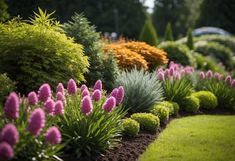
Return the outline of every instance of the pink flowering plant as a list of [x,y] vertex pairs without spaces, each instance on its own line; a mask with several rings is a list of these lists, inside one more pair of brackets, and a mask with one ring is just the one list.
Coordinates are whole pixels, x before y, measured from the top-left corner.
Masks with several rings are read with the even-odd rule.
[[[81,156],[89,156],[95,154],[104,152],[106,149],[114,147],[118,141],[120,137],[121,131],[121,120],[124,116],[126,112],[122,109],[121,104],[123,100],[124,94],[124,87],[117,87],[117,95],[113,96],[106,96],[104,90],[102,90],[102,82],[99,80],[95,83],[94,88],[90,89],[85,85],[83,85],[79,88],[70,80],[67,87],[68,91],[68,95],[66,95],[66,103],[64,107],[64,114],[58,117],[58,124],[61,128],[63,140],[68,143],[65,148],[65,152],[69,150],[69,155],[74,154],[78,158]],[[72,92],[69,92],[70,89],[73,89]]]
[[14,92],[10,93],[1,109],[0,114],[1,119],[0,124],[0,160],[25,160],[23,161],[35,160],[39,161],[46,160],[59,160],[58,156],[64,144],[60,144],[62,140],[62,137],[59,129],[56,125],[57,117],[54,112],[54,108],[57,102],[58,101],[54,100],[53,101],[52,92],[48,84],[43,84],[40,88],[38,92],[30,92],[27,97],[20,97]]

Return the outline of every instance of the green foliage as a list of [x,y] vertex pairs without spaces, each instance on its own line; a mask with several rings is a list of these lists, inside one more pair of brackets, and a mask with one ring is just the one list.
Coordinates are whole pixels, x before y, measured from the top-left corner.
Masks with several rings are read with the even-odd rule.
[[231,50],[223,45],[220,44],[215,42],[200,41],[196,43],[195,44],[195,51],[204,54],[202,55],[210,56],[223,63],[223,66],[224,64],[226,68],[231,69],[233,65],[232,58],[233,55]]
[[151,17],[147,17],[145,21],[144,25],[139,36],[139,40],[142,41],[143,41],[152,46],[156,46],[157,44],[157,34],[155,28],[152,23]]
[[185,98],[184,99],[181,107],[183,107],[181,108],[188,112],[194,112],[198,111],[200,104],[200,103],[199,99],[195,96],[191,95],[192,96],[188,96]]
[[39,15],[35,15],[34,21],[30,24],[24,22],[18,19],[14,19],[4,24],[0,24],[0,73],[7,73],[12,80],[16,81],[19,92],[24,93],[37,89],[42,83],[46,82],[54,86],[59,82],[65,83],[66,80],[73,78],[78,82],[84,80],[83,74],[87,71],[88,62],[87,57],[83,55],[82,46],[74,43],[72,39],[68,37],[63,33],[59,32],[58,23],[46,15],[41,11],[39,11]]
[[172,30],[171,24],[172,23],[168,22],[165,30],[164,39],[166,41],[173,41],[174,40]]
[[0,22],[3,22],[9,18],[9,15],[7,11],[8,7],[6,3],[5,4],[5,0],[0,0]]
[[135,136],[138,135],[140,127],[140,124],[136,121],[130,118],[125,118],[127,119],[123,119],[122,126],[123,126],[123,130],[124,134],[131,136]]
[[194,48],[194,43],[193,39],[192,32],[191,28],[189,28],[187,34],[187,45],[190,50],[193,50]]
[[185,66],[187,65],[196,66],[195,59],[190,51],[187,47],[187,46],[180,44],[176,44],[178,43],[167,41],[169,42],[164,42],[157,46],[167,52],[168,59],[171,61],[174,61],[175,63],[179,63]]
[[177,114],[180,108],[178,104],[179,103],[174,102],[170,102],[173,104],[174,112],[176,114]]
[[154,114],[154,115],[159,117],[160,121],[160,122],[164,122],[168,120],[169,118],[169,108],[161,104],[157,104],[155,105],[154,105],[152,109],[151,108],[150,113]]
[[192,94],[192,95],[197,98],[199,99],[200,103],[200,107],[202,108],[209,109],[213,109],[217,107],[218,103],[217,98],[212,92],[208,91],[199,91]]
[[169,115],[173,115],[175,112],[174,106],[171,102],[167,101],[162,101],[164,102],[161,102],[157,105],[162,106],[168,109],[169,113]]
[[117,145],[120,136],[122,131],[122,119],[126,113],[120,106],[115,107],[111,112],[105,112],[102,107],[102,106],[106,98],[107,97],[103,97],[99,102],[93,102],[93,109],[91,113],[87,116],[81,112],[81,101],[82,97],[80,93],[74,95],[68,96],[67,100],[67,104],[65,106],[64,110],[64,114],[58,121],[59,125],[60,125],[63,136],[64,141],[68,143],[66,147],[66,151],[69,151],[70,154],[75,154],[78,159],[81,156],[90,156],[101,153],[108,149],[112,148]]
[[140,125],[140,127],[141,129],[153,132],[156,132],[157,129],[160,125],[160,121],[158,117],[159,116],[156,116],[150,113],[135,113],[131,115],[131,119],[133,119],[137,121]]
[[0,105],[2,104],[8,94],[12,91],[14,91],[16,87],[15,86],[15,82],[14,82],[9,78],[8,78],[6,74],[0,74],[0,85],[1,83],[0,90]]
[[138,71],[137,69],[134,69],[129,72],[124,72],[124,71],[117,77],[116,84],[117,86],[121,85],[123,86],[125,90],[125,94],[123,104],[124,107],[129,110],[129,112],[133,113],[134,112],[142,112],[146,111],[157,102],[161,101],[163,98],[162,94],[163,94],[161,83],[156,77],[155,74],[150,74],[152,73],[145,72],[142,70]]

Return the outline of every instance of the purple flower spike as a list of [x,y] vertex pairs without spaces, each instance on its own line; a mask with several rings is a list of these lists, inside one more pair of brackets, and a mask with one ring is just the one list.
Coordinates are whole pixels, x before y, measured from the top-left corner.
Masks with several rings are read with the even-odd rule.
[[47,113],[52,114],[53,114],[55,106],[55,102],[51,99],[48,99],[44,104],[45,109]]
[[225,78],[225,82],[229,85],[231,85],[232,81],[232,77],[229,75]]
[[88,87],[84,84],[83,84],[80,89],[81,89],[81,92],[85,91],[83,90],[88,90]]
[[169,71],[170,70],[166,69],[164,75],[165,79],[167,79],[168,78],[170,74],[169,75]]
[[57,91],[56,98],[58,100],[64,101],[65,99],[64,95],[62,94],[64,93],[58,92]]
[[206,76],[208,79],[212,78],[213,74],[211,70],[208,70],[206,74]]
[[64,87],[62,83],[60,83],[58,85],[57,84],[56,93],[61,92],[64,96]]
[[119,88],[114,88],[108,97],[114,96],[112,97],[116,98],[117,97],[118,89]]
[[15,119],[19,117],[19,99],[16,93],[14,92],[12,92],[8,97],[5,104],[4,109],[5,116],[10,119]]
[[218,73],[214,73],[214,77],[218,80],[221,80],[222,79],[222,75]]
[[45,125],[45,115],[44,111],[40,108],[36,108],[32,113],[28,122],[28,131],[32,134],[38,136]]
[[102,84],[101,80],[97,80],[93,88],[93,90],[96,90],[97,89],[101,91],[102,89]]
[[165,81],[165,77],[163,72],[159,72],[157,76],[158,79],[162,81]]
[[199,77],[200,75],[200,79],[205,79],[205,73],[204,72],[200,72]]
[[81,110],[82,113],[87,116],[90,115],[93,109],[93,107],[92,102],[90,96],[86,95],[88,96],[86,96],[82,99]]
[[72,95],[75,94],[76,94],[77,90],[77,86],[75,81],[72,79],[71,78],[68,82],[67,88],[68,92],[68,94]]
[[45,140],[49,143],[55,145],[60,143],[62,139],[61,134],[57,127],[53,126],[51,127],[50,127],[47,131],[45,135]]
[[231,85],[231,87],[235,87],[235,79],[233,79]]
[[100,90],[96,89],[93,93],[92,95],[92,99],[97,102],[98,101],[100,100],[102,95]]
[[50,84],[46,84],[46,83],[42,85],[39,89],[38,94],[39,100],[45,102],[51,97],[52,93],[51,89],[49,85]]
[[36,93],[34,92],[30,92],[28,95],[28,101],[30,105],[36,105],[38,102],[38,98]]
[[12,146],[18,143],[19,139],[19,133],[17,129],[14,124],[8,123],[10,124],[6,124],[2,130],[1,135],[1,141],[5,141],[6,142]]
[[9,144],[5,142],[1,142],[0,145],[0,160],[9,160],[13,158],[14,156],[14,152],[12,148]]
[[176,72],[175,77],[176,80],[180,80],[181,78],[181,76],[179,72]]
[[64,109],[63,102],[59,100],[55,103],[54,115],[60,115],[64,114]]
[[174,75],[174,68],[172,66],[169,70],[169,75],[172,76]]
[[90,94],[88,90],[89,89],[84,89],[86,90],[83,90],[82,94],[82,98],[86,96],[90,96]]
[[109,97],[103,105],[103,107],[104,111],[109,112],[111,112],[116,105],[116,99],[115,98],[111,96],[112,97]]
[[124,88],[125,87],[121,86],[118,88],[118,92],[116,97],[116,101],[117,105],[120,105],[122,103],[124,96],[124,92],[125,94],[124,89]]

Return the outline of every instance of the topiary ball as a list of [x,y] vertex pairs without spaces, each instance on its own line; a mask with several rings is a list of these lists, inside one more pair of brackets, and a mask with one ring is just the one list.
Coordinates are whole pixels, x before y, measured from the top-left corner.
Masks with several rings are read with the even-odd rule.
[[167,107],[166,107],[158,104],[154,105],[152,109],[149,111],[156,116],[158,116],[161,122],[164,122],[168,120],[169,118],[169,109]]
[[200,107],[202,108],[209,109],[213,109],[217,107],[218,103],[217,98],[212,92],[208,91],[198,91],[200,92],[196,92],[192,94],[194,96],[198,98],[200,102]]
[[182,107],[185,111],[190,112],[194,112],[198,111],[200,104],[200,102],[198,98],[194,96],[189,96],[185,98],[182,104]]
[[122,123],[123,129],[124,134],[131,136],[135,136],[138,135],[140,128],[140,124],[136,121],[130,118],[125,118],[127,119],[123,119]]

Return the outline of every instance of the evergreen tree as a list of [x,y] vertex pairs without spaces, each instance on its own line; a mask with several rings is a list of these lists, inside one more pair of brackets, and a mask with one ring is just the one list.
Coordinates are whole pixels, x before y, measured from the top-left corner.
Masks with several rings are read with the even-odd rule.
[[7,11],[8,6],[7,5],[5,2],[5,0],[0,0],[0,22],[3,22],[9,18],[9,15]]
[[194,49],[194,45],[192,32],[191,28],[189,28],[187,34],[187,45],[189,49],[193,50]]
[[174,38],[173,37],[171,24],[169,21],[166,27],[164,37],[165,41],[174,41]]
[[141,41],[143,41],[149,44],[149,45],[156,46],[157,44],[157,34],[155,29],[152,23],[152,21],[150,17],[146,18],[144,25],[140,34],[139,39]]

